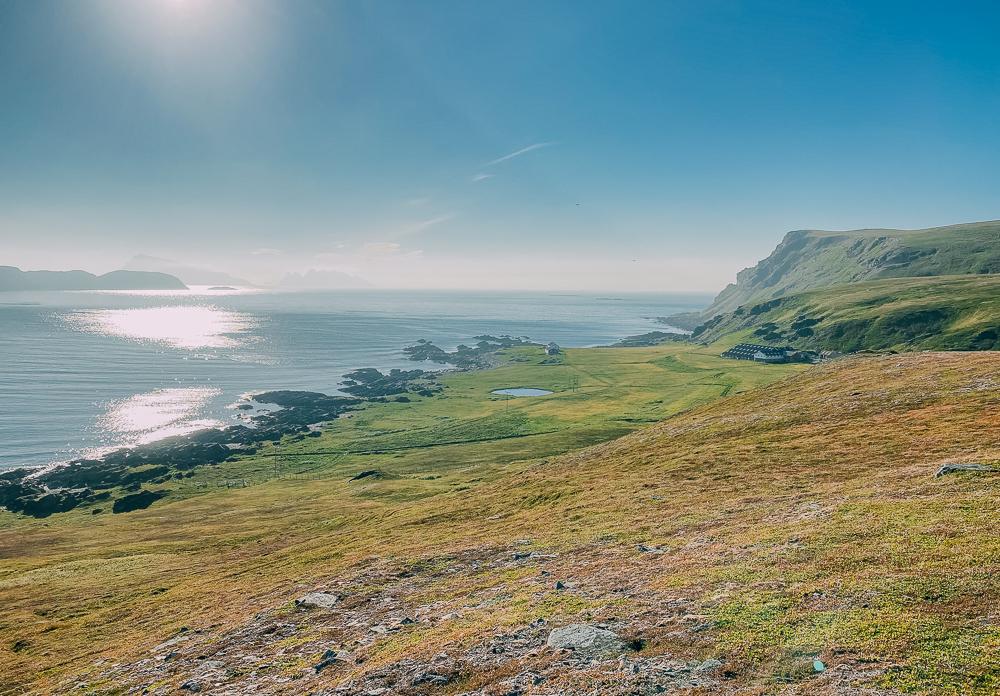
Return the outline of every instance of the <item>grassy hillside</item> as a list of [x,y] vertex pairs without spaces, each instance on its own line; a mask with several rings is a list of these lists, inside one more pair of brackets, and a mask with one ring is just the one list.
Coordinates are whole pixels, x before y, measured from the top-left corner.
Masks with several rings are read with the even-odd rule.
[[[145,511],[113,516],[80,509],[46,520],[0,517],[0,682],[10,693],[117,693],[134,688],[162,694],[193,683],[206,692],[302,693],[340,686],[348,693],[654,693],[656,685],[692,687],[695,693],[844,694],[855,683],[878,693],[996,693],[1000,652],[996,607],[1000,529],[994,509],[1000,477],[985,472],[932,477],[942,461],[1000,461],[997,353],[936,353],[860,358],[809,368],[744,364],[715,358],[716,349],[667,344],[653,348],[570,350],[559,365],[544,365],[538,349],[519,349],[507,368],[449,376],[443,395],[403,404],[380,404],[335,424],[322,437],[263,449],[254,457],[203,470],[189,485]],[[574,622],[603,625],[630,642],[615,655],[583,660],[544,647],[551,628]],[[508,401],[489,396],[490,389],[508,386],[549,387],[554,396]],[[293,600],[314,589],[338,595],[333,610],[296,608]],[[238,477],[258,482],[240,490],[202,485]],[[639,428],[621,439],[583,449],[584,445]]]
[[742,340],[803,348],[836,350],[847,352],[866,349],[933,350],[1000,350],[1000,275],[891,279],[837,286],[747,305],[715,318],[694,331],[695,340],[711,342],[724,337],[731,343]]
[[[558,454],[618,437],[683,410],[782,378],[799,368],[771,369],[719,359],[715,352],[687,345],[654,348],[569,350],[554,363],[539,347],[511,349],[502,368],[448,375],[442,395],[428,398],[411,395],[412,403],[375,403],[334,423],[319,437],[262,448],[256,456],[196,470],[195,477],[155,487],[170,493],[146,511],[114,516],[100,503],[38,521],[0,511],[0,693],[19,693],[30,684],[35,693],[50,693],[83,675],[111,694],[116,683],[145,683],[144,678],[105,673],[97,659],[137,660],[185,624],[214,632],[238,626],[262,609],[287,605],[298,591],[353,568],[397,558],[405,567],[443,540],[436,525],[427,528],[428,536],[409,552],[410,538],[409,514],[432,514],[442,500],[464,500],[483,486],[518,472],[525,461]],[[556,392],[547,398],[511,399],[490,395],[493,389],[518,386],[543,387]],[[379,473],[351,483],[351,478],[367,470]],[[409,531],[396,540],[399,524]],[[495,548],[494,540],[483,540],[484,548]]]
[[740,306],[813,289],[880,278],[988,274],[1000,273],[1000,220],[916,230],[870,229],[838,232],[806,230],[789,232],[771,254],[752,268],[745,269],[738,274],[736,283],[727,286],[705,312],[675,316],[672,323],[689,329],[719,314],[731,312]]

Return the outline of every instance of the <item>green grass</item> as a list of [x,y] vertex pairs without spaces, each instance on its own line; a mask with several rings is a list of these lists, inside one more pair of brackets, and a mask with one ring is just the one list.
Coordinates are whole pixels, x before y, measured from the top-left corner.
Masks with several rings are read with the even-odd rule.
[[[719,655],[742,693],[773,693],[777,683],[807,693],[836,693],[801,668],[803,656],[816,656],[868,685],[922,693],[995,693],[1000,655],[994,617],[1000,538],[995,511],[998,477],[958,474],[934,480],[933,471],[942,460],[1000,461],[995,434],[1000,426],[996,397],[997,353],[929,354],[853,359],[818,367],[760,365],[719,359],[719,348],[669,344],[653,348],[569,350],[559,365],[545,365],[539,349],[517,349],[497,370],[447,375],[442,394],[405,403],[374,404],[327,427],[322,436],[263,448],[257,455],[199,470],[147,510],[120,515],[93,515],[85,508],[39,521],[0,513],[0,684],[14,692],[52,693],[80,680],[107,694],[143,683],[107,683],[108,662],[134,662],[185,625],[200,629],[192,648],[208,655],[265,609],[292,620],[291,600],[308,589],[344,583],[365,607],[386,599],[462,612],[460,618],[385,637],[358,651],[366,661],[323,676],[325,686],[399,660],[459,651],[542,617],[554,622],[624,619],[649,640],[643,654],[695,659]],[[268,661],[290,676],[315,659],[324,629],[305,626],[295,638],[267,645]],[[581,590],[556,593],[535,567],[494,565],[526,539],[531,549],[558,553],[548,566],[555,577],[571,578]],[[543,387],[556,392],[548,397],[505,400],[489,391],[510,386]],[[687,613],[704,617],[704,631],[682,631]],[[382,470],[385,478],[349,481],[359,470]],[[211,484],[246,477],[251,487],[227,489]],[[663,554],[637,554],[639,542],[661,546]],[[462,688],[489,681],[490,673],[472,673]],[[243,675],[229,676],[237,691]]]
[[837,286],[774,299],[758,305],[752,304],[719,317],[694,335],[700,341],[722,341],[728,344],[745,341],[849,352],[864,350],[1000,350],[1000,275],[983,275],[892,279]]
[[753,267],[740,272],[737,281],[719,294],[710,308],[695,316],[683,315],[681,319],[688,329],[717,315],[732,312],[740,306],[757,303],[773,298],[826,287],[882,278],[992,274],[1000,273],[1000,220],[917,230],[869,229],[838,232],[810,230],[789,232],[772,253]]

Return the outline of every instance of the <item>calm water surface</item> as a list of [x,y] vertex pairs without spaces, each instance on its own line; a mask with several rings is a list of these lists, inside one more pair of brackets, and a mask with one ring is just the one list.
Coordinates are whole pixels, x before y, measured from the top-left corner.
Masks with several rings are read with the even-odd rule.
[[507,388],[505,389],[498,389],[491,392],[492,394],[519,397],[526,397],[543,396],[552,394],[553,392],[549,390],[536,388]]
[[348,291],[321,293],[272,293],[248,291],[212,291],[197,288],[190,291],[0,293],[0,469],[21,465],[40,465],[216,425],[235,423],[235,402],[245,393],[269,389],[302,389],[335,393],[344,373],[359,367],[414,368],[401,349],[421,337],[449,349],[482,333],[521,335],[570,347],[606,344],[623,337],[660,328],[654,317],[707,306],[710,297],[690,295],[640,295],[596,296],[517,293],[456,293],[396,291]]

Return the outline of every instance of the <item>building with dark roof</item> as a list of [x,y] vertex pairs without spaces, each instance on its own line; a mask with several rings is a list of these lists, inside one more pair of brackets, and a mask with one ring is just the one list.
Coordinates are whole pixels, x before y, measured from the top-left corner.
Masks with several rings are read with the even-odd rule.
[[788,353],[793,349],[789,348],[782,348],[757,344],[741,343],[734,346],[721,354],[721,357],[732,359],[771,363],[782,363],[788,361]]

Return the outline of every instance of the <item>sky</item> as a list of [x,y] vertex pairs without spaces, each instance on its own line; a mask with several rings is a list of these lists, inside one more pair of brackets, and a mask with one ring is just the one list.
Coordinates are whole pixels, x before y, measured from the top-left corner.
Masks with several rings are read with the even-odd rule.
[[648,291],[716,291],[764,255],[791,229],[916,228],[1000,217],[1000,40],[1000,4],[992,2],[590,1],[192,0],[7,0],[0,4],[0,263],[28,268],[114,270],[141,253],[228,272],[265,284],[311,270],[345,274],[377,287],[492,288]]

